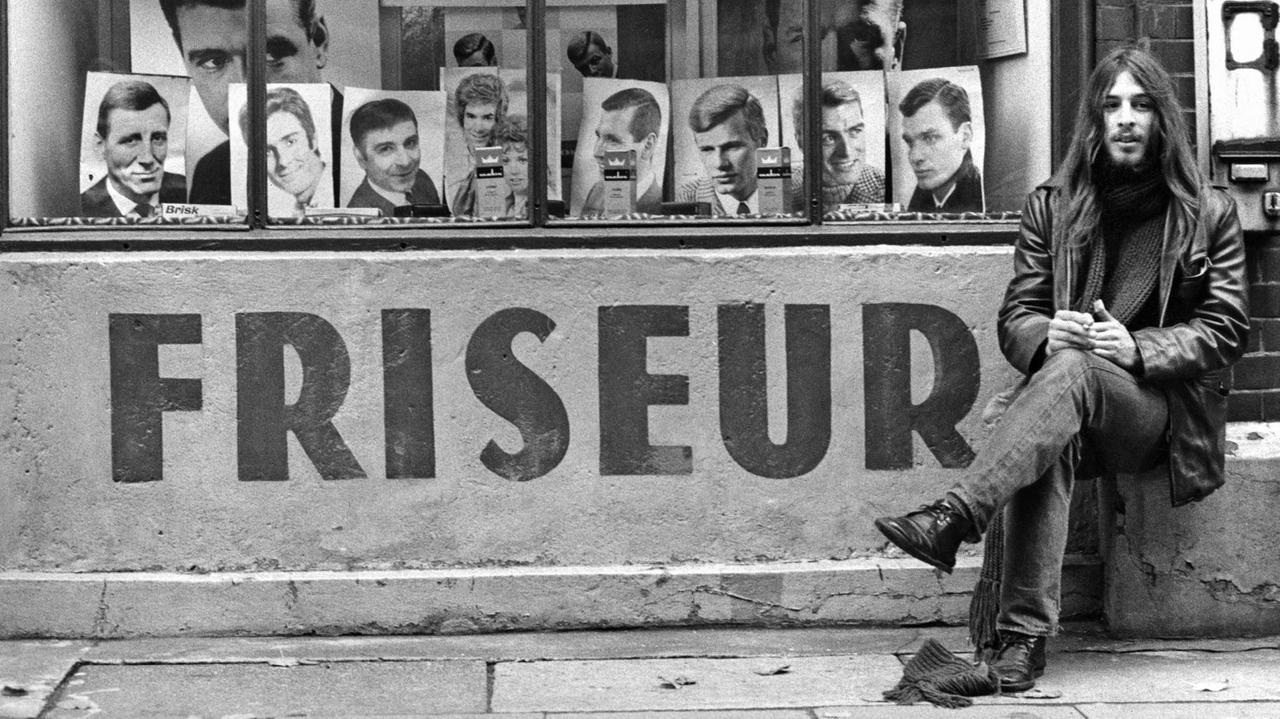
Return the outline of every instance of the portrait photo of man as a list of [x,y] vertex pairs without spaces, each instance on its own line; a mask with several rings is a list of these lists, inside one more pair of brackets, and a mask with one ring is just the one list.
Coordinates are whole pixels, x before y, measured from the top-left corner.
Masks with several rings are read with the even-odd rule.
[[[332,175],[326,158],[330,150],[329,117],[329,86],[321,84],[294,86],[270,85],[267,89],[265,112],[266,118],[266,159],[268,180],[268,212],[271,217],[296,218],[305,216],[307,208],[334,207]],[[235,165],[247,168],[247,147],[244,142],[249,132],[249,116],[244,84],[231,88],[238,115],[238,133],[234,136],[233,159]],[[235,195],[243,192],[237,186]]]
[[458,67],[494,67],[498,65],[495,45],[482,33],[475,32],[464,35],[453,44],[452,52]]
[[[805,6],[801,0],[720,0],[716,5],[716,70],[720,76],[800,73],[804,66],[804,30]],[[901,16],[903,0],[817,0],[819,16],[815,37],[820,46],[821,68],[825,72],[891,69],[896,66],[896,49],[902,34]]]
[[611,78],[616,76],[616,67],[613,56],[613,51],[601,35],[593,30],[583,30],[574,35],[567,48],[567,58],[582,77]]
[[[80,197],[81,215],[88,217],[113,217],[144,218],[159,215],[160,203],[184,203],[186,199],[186,181],[183,175],[165,171],[165,163],[168,156],[172,115],[169,103],[151,83],[140,79],[121,79],[110,85],[98,104],[93,134],[93,147],[105,170],[100,179],[83,191]],[[113,77],[96,74],[101,80]]]
[[[687,113],[687,126],[691,133],[691,142],[684,145],[692,150],[696,169],[695,176],[682,182],[676,193],[676,201],[709,203],[715,216],[745,216],[759,214],[760,208],[757,187],[757,170],[756,149],[769,146],[770,130],[764,105],[758,97],[740,83],[714,84],[697,96]],[[768,115],[777,118],[776,82],[768,78],[772,87]],[[677,163],[686,166],[694,163],[681,162],[678,154]]]
[[[901,175],[903,191],[895,192],[901,202],[905,198],[907,211],[952,213],[963,212],[982,212],[985,208],[981,169],[982,124],[971,98],[981,101],[980,83],[971,94],[963,84],[935,70],[903,72],[903,87],[909,88],[897,103],[899,142],[895,143],[895,165],[910,171]],[[975,69],[964,75],[974,83],[979,83]],[[929,76],[917,81],[910,77],[922,72]]]
[[[885,202],[886,181],[883,169],[885,132],[883,102],[878,99],[874,105],[864,103],[862,97],[883,98],[882,74],[874,72],[824,73],[820,110],[821,133],[818,138],[822,159],[820,185],[824,209],[830,211],[842,204],[880,204]],[[790,97],[790,116],[784,119],[784,129],[791,128],[796,142],[793,157],[802,157],[805,145],[803,114],[804,104],[803,86],[799,76],[783,76],[779,80],[783,95]],[[801,173],[793,172],[796,190],[800,187]]]
[[[634,151],[636,160],[636,212],[660,214],[662,199],[662,184],[654,166],[660,146],[665,146],[665,129],[662,109],[655,95],[647,88],[631,86],[613,92],[600,105],[591,148],[591,157],[597,172],[583,175],[584,181],[596,178],[587,192],[579,214],[585,216],[600,215],[604,210],[605,189],[603,175],[606,152]],[[591,91],[595,89],[594,82],[587,85]]]
[[[184,64],[203,106],[224,137],[230,135],[228,89],[231,84],[245,82],[245,61],[248,44],[248,19],[245,0],[159,0],[161,10],[181,53]],[[324,17],[317,9],[316,0],[266,0],[266,68],[268,83],[318,83],[329,58],[329,31]],[[200,158],[192,172],[190,202],[198,204],[231,205],[232,201],[230,170],[230,142],[224,139]]]
[[[360,104],[350,115],[347,125],[352,156],[362,176],[346,203],[347,207],[377,208],[383,216],[394,216],[396,207],[412,205],[438,205],[442,202],[435,182],[423,166],[423,143],[441,144],[442,128],[438,122],[431,131],[424,133],[413,108],[403,100],[392,97],[383,97]],[[344,179],[352,174],[344,166]]]

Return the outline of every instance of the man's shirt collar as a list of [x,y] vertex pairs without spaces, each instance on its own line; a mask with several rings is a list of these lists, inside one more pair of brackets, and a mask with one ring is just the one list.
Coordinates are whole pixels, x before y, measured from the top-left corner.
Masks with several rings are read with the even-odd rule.
[[375,193],[382,197],[391,203],[393,207],[405,206],[411,204],[409,197],[412,192],[400,192],[387,190],[376,184],[366,176],[369,185]]
[[722,208],[727,215],[734,216],[738,215],[738,208],[740,203],[744,202],[747,204],[751,214],[759,214],[759,208],[758,187],[751,195],[744,200],[739,200],[727,193],[723,194],[719,193],[716,194]]
[[[138,216],[134,209],[139,203],[127,197],[117,189],[109,175],[106,179],[106,186],[109,195],[119,211],[121,216]],[[159,191],[147,197],[145,204],[151,205],[156,216],[160,215],[159,200]]]

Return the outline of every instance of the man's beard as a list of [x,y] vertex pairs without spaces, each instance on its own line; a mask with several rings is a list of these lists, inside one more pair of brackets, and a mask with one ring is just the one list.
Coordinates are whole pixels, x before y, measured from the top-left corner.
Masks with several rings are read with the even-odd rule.
[[1104,145],[1098,153],[1098,157],[1094,164],[1094,173],[1096,177],[1122,182],[1128,179],[1146,176],[1162,171],[1159,159],[1159,152],[1148,146],[1139,162],[1133,163],[1126,163],[1116,162]]

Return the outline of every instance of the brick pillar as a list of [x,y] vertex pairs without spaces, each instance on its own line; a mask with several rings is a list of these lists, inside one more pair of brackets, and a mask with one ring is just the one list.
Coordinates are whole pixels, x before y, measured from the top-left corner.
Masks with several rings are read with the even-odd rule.
[[1229,418],[1238,421],[1280,421],[1280,238],[1273,236],[1250,237],[1247,254],[1250,289],[1251,323],[1250,339],[1247,354],[1234,368],[1234,388],[1230,399]]

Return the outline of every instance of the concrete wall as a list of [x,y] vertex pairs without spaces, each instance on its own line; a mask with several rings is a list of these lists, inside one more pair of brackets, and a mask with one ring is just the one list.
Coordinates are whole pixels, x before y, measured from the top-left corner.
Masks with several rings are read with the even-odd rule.
[[[0,261],[2,403],[12,409],[0,438],[6,460],[0,485],[0,635],[85,635],[329,631],[406,631],[759,621],[883,622],[962,621],[980,558],[971,547],[954,577],[944,577],[888,549],[870,519],[913,507],[947,488],[984,435],[979,409],[1013,375],[995,348],[993,317],[1010,258],[1008,248],[861,248],[776,251],[435,253],[411,255],[302,253],[9,255]],[[1087,561],[1068,581],[1071,611],[1096,610],[1098,578]],[[392,587],[371,601],[369,587]]]
[[1203,502],[1172,509],[1163,491],[1166,480],[1160,475],[1127,477],[1107,486],[1102,493],[1106,530],[1103,534],[1107,586],[1106,613],[1111,630],[1121,636],[1214,636],[1269,635],[1280,633],[1280,554],[1270,549],[1275,543],[1275,512],[1280,501],[1280,433],[1274,423],[1236,423],[1229,426],[1228,437],[1232,451],[1226,466],[1226,484]]
[[[3,441],[11,458],[1,512],[0,568],[70,571],[313,569],[766,561],[862,557],[880,553],[883,542],[867,519],[912,505],[947,486],[982,434],[976,408],[1010,375],[994,344],[993,316],[1009,258],[1006,248],[950,250],[866,248],[775,253],[569,253],[373,255],[12,256],[3,261],[5,395],[15,414]],[[395,308],[423,311],[394,337],[384,313]],[[388,402],[416,406],[408,420],[388,420]],[[767,395],[756,394],[759,360],[767,361]],[[932,451],[909,428],[913,421],[931,433]],[[744,372],[727,382],[721,395],[720,372]]]

